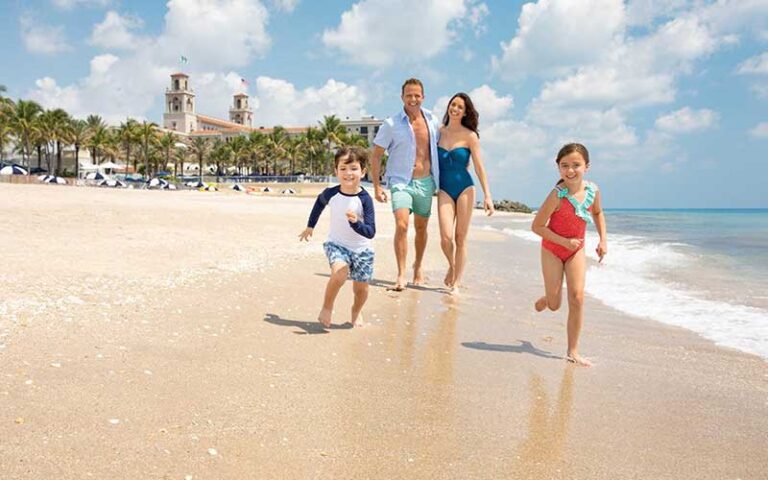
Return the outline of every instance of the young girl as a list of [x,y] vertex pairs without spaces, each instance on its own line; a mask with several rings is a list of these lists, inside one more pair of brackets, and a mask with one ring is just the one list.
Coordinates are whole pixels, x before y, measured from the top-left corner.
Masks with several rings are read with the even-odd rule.
[[601,197],[597,185],[584,180],[584,176],[589,167],[589,153],[582,144],[571,143],[561,147],[556,159],[561,179],[539,209],[532,225],[533,232],[542,237],[541,261],[545,290],[545,295],[535,302],[535,309],[540,312],[547,308],[553,311],[559,310],[561,303],[563,273],[566,277],[569,310],[567,327],[568,341],[567,361],[588,367],[593,364],[578,353],[578,341],[583,321],[583,305],[586,263],[586,258],[583,250],[586,224],[595,223],[600,239],[596,252],[601,262],[607,251],[606,226],[601,204]]

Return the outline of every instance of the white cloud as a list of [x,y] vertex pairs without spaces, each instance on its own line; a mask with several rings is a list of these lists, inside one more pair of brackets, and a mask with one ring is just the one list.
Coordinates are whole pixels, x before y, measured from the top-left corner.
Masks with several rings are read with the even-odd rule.
[[479,36],[486,32],[487,28],[483,21],[490,12],[488,6],[484,3],[471,6],[467,19],[476,36]]
[[768,122],[761,122],[749,131],[750,135],[757,138],[768,138]]
[[69,10],[79,6],[88,7],[105,7],[111,4],[113,0],[52,0],[52,2],[56,7]]
[[672,133],[687,133],[697,131],[705,130],[716,125],[719,119],[719,114],[713,110],[707,109],[692,110],[688,106],[676,111],[658,117],[655,123],[656,128],[662,131]]
[[289,13],[294,11],[300,0],[270,0],[273,6],[276,10]]
[[[497,120],[507,117],[514,104],[513,96],[499,96],[496,91],[487,85],[483,85],[467,92],[480,116],[480,127],[482,130],[484,124],[489,124]],[[441,119],[444,114],[448,104],[452,96],[444,96],[437,99],[433,108],[433,112]]]
[[323,32],[322,40],[326,47],[341,51],[352,63],[377,67],[385,67],[396,63],[415,63],[432,57],[444,50],[457,34],[457,25],[467,14],[467,0],[424,0],[417,2],[406,0],[362,0],[343,13],[339,25],[334,29],[327,29]]
[[91,43],[102,48],[110,49],[114,48],[121,49],[130,49],[138,47],[138,39],[131,31],[139,29],[143,26],[143,21],[138,17],[128,15],[122,16],[118,13],[114,11],[109,11],[102,22],[95,25],[90,40]]
[[339,118],[358,118],[362,115],[366,115],[364,107],[366,99],[365,95],[358,87],[331,79],[319,88],[311,87],[301,90],[297,89],[293,84],[285,80],[261,76],[256,79],[254,98],[254,105],[258,105],[254,110],[254,127],[275,125],[294,126],[314,125],[325,115],[335,114]]
[[638,26],[643,26],[652,24],[657,18],[669,18],[674,16],[688,8],[692,2],[689,0],[629,0],[626,7],[627,25]]
[[501,57],[492,57],[493,68],[508,79],[531,74],[546,76],[562,74],[577,66],[597,61],[616,47],[620,46],[625,27],[624,16],[624,7],[621,0],[590,0],[570,1],[556,0],[552,1],[541,0],[537,3],[528,3],[523,6],[518,22],[518,29],[514,38],[501,45],[502,53]]
[[764,99],[768,99],[768,83],[764,84],[755,84],[751,85],[750,89],[756,94],[758,98]]
[[71,50],[72,48],[67,42],[65,36],[63,27],[57,25],[56,27],[42,24],[37,20],[28,15],[25,15],[20,18],[20,27],[22,40],[27,51],[34,53],[49,54],[53,54]]
[[578,108],[560,109],[549,104],[533,103],[528,107],[527,120],[533,124],[552,129],[554,133],[562,142],[575,140],[585,144],[606,147],[625,147],[637,145],[638,139],[634,128],[628,125],[624,114],[617,107],[604,110],[592,108]]
[[493,122],[493,123],[481,131],[481,142],[483,149],[485,161],[502,169],[524,166],[548,156],[551,152],[551,140],[546,130],[528,123],[509,119]]
[[747,74],[768,74],[768,52],[763,52],[762,54],[754,56],[742,62],[737,68],[737,73],[742,75]]

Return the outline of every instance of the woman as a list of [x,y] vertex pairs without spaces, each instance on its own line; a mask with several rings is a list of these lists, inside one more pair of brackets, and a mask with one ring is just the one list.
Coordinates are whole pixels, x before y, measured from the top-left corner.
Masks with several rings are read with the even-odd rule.
[[494,208],[481,156],[479,136],[477,129],[479,116],[467,94],[458,92],[450,99],[440,130],[440,139],[438,145],[438,152],[440,173],[438,199],[438,212],[441,237],[441,246],[450,266],[444,280],[453,295],[458,294],[466,262],[466,240],[475,201],[475,186],[468,170],[470,157],[482,188],[484,197],[483,205],[487,215],[493,215]]

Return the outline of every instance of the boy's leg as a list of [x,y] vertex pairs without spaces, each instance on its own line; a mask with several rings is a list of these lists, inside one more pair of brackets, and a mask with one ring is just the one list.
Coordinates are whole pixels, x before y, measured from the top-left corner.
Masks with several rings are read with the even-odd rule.
[[357,324],[359,319],[361,318],[360,313],[368,297],[369,286],[368,282],[357,281],[353,281],[353,285],[354,301],[351,310],[351,317],[350,322],[353,326]]
[[541,248],[541,255],[542,273],[544,282],[545,294],[535,302],[535,309],[540,312],[547,308],[553,311],[558,310],[561,304],[563,274],[564,272],[564,266],[561,259],[545,248]]
[[331,275],[326,286],[322,310],[318,316],[318,320],[323,326],[327,327],[331,325],[332,314],[334,303],[340,289],[345,282],[348,275],[349,269],[348,265],[344,262],[338,261],[331,264]]
[[566,262],[565,267],[565,273],[567,285],[568,301],[569,307],[567,328],[568,336],[568,345],[567,360],[575,363],[580,366],[592,366],[591,362],[585,358],[580,356],[578,352],[578,342],[583,323],[583,312],[586,260],[584,249],[581,249]]

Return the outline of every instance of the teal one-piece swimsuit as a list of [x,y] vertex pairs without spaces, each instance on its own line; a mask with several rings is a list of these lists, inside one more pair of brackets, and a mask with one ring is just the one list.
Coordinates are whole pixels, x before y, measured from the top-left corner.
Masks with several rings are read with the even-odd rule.
[[439,189],[445,191],[455,202],[464,190],[474,185],[472,178],[468,170],[470,156],[471,152],[468,147],[459,147],[447,150],[442,147],[438,147],[439,167]]

